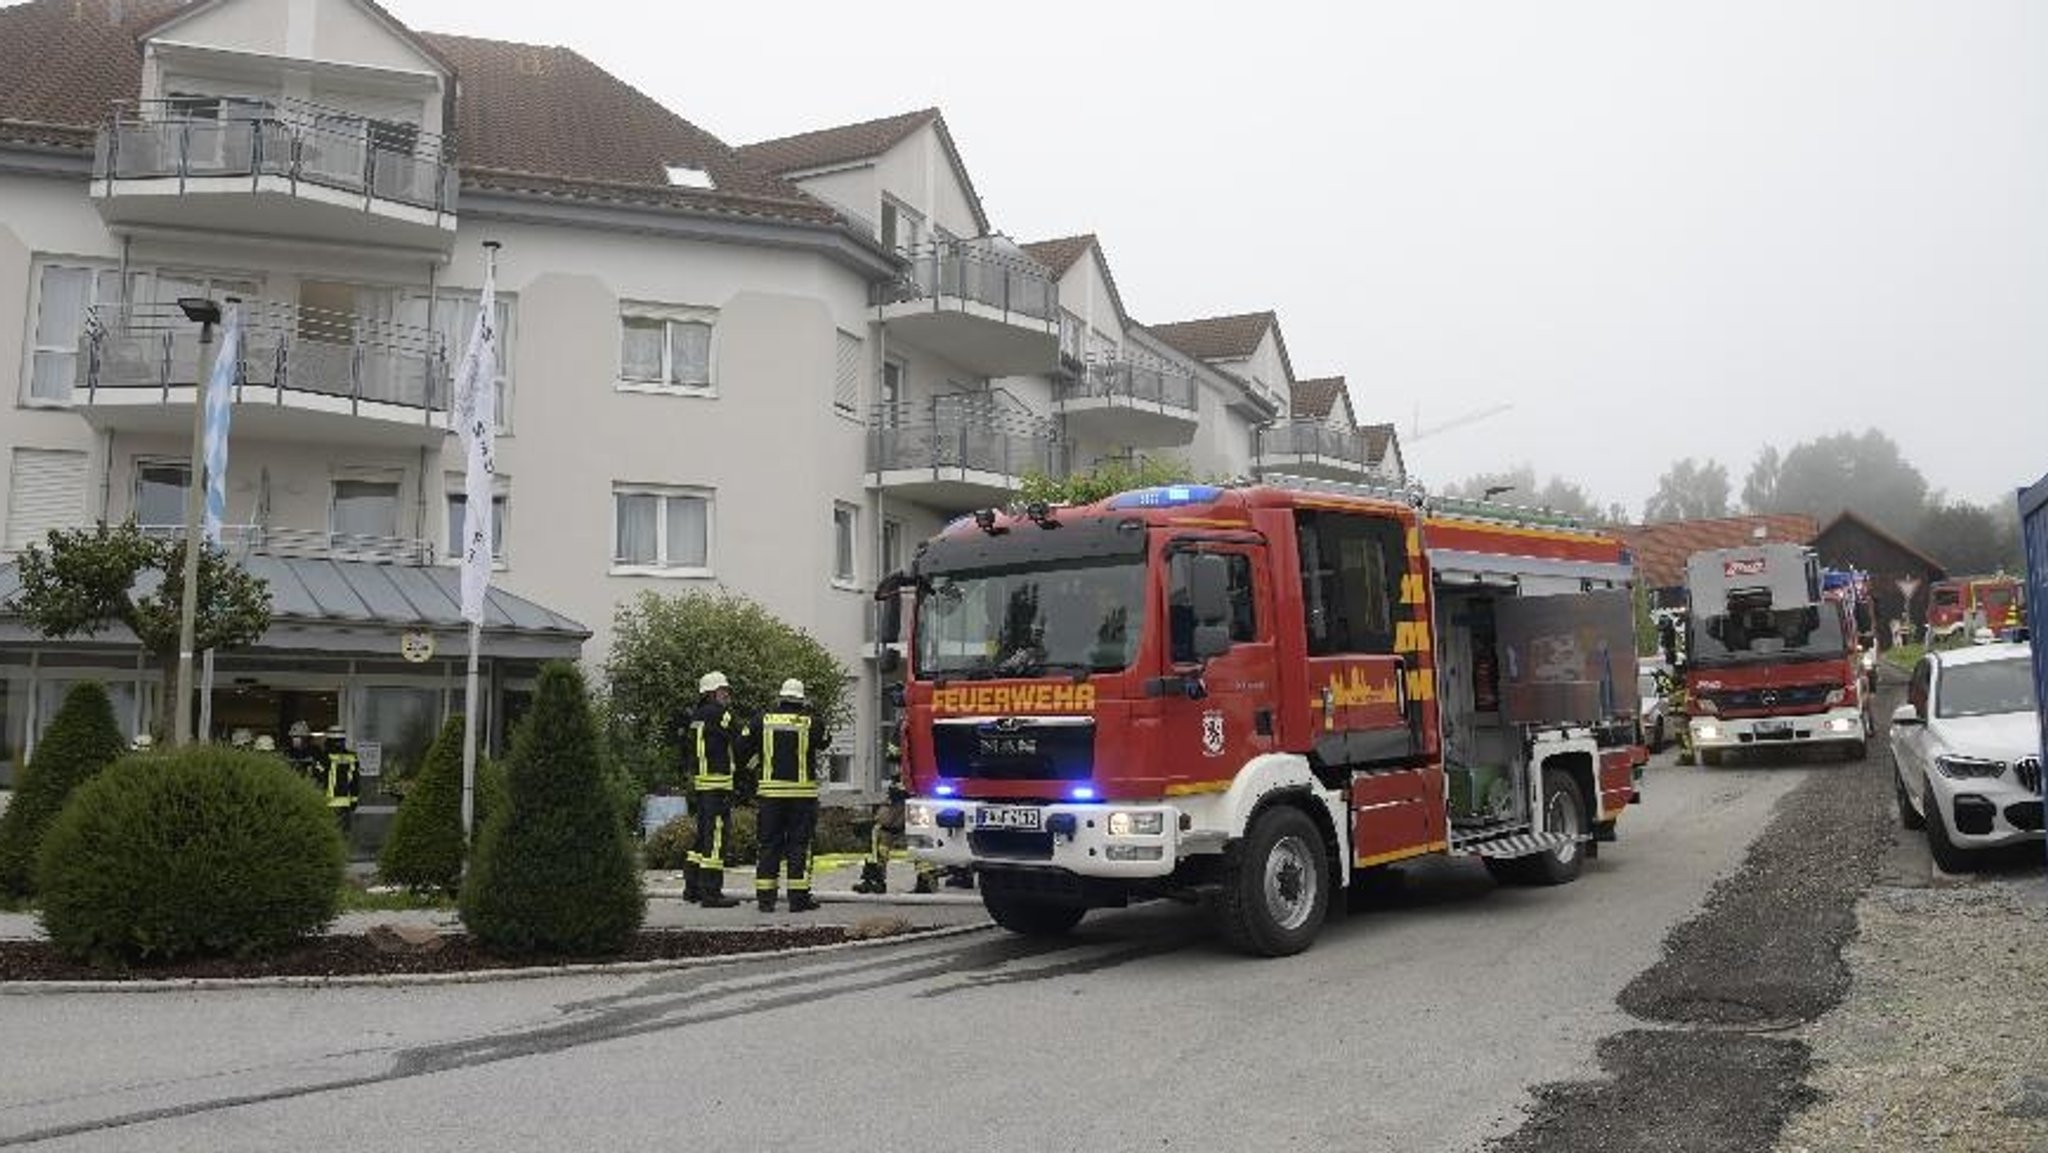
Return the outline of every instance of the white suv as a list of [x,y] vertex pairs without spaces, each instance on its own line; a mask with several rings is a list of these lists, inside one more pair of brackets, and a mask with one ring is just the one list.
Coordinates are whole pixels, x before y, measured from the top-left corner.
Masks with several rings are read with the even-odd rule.
[[2044,838],[2040,732],[2027,645],[2004,643],[1930,652],[1916,664],[1908,689],[1908,701],[1893,713],[1890,737],[1900,821],[1908,830],[1925,827],[1935,864],[1950,872],[1968,868],[1973,851]]

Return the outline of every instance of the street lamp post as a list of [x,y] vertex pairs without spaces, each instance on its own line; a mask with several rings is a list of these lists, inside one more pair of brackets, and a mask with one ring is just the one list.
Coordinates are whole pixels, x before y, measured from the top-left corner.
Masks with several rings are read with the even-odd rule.
[[213,366],[208,362],[214,350],[214,326],[221,321],[221,306],[210,298],[188,297],[177,301],[188,320],[201,324],[199,365],[194,385],[193,418],[182,541],[184,545],[178,653],[175,684],[173,742],[178,747],[191,743],[194,737],[191,707],[198,589],[205,417],[204,388]]

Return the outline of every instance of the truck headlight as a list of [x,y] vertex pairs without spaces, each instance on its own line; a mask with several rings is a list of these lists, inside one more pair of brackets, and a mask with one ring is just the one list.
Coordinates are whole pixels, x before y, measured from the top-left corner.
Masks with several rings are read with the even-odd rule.
[[1838,689],[1830,690],[1825,699],[1825,705],[1832,707],[1844,703],[1847,695],[1844,689]]
[[1945,776],[1955,779],[1982,779],[1999,777],[2007,768],[2003,761],[1974,757],[1945,754],[1935,757],[1935,766]]
[[907,829],[933,829],[936,825],[934,809],[929,806],[913,803],[907,805],[905,811],[905,823]]
[[1157,836],[1163,832],[1165,814],[1159,811],[1139,812],[1117,811],[1110,814],[1107,820],[1107,831],[1110,836]]
[[1718,714],[1718,709],[1716,703],[1711,698],[1699,697],[1690,702],[1690,711],[1696,714],[1712,716]]
[[1720,726],[1710,723],[1694,725],[1694,733],[1697,740],[1710,742],[1721,740],[1723,736]]

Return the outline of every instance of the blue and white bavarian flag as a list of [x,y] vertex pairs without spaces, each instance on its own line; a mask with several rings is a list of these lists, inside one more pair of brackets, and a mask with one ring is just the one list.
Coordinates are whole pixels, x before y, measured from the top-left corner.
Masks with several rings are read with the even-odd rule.
[[204,412],[203,457],[205,477],[202,535],[207,543],[220,546],[225,502],[229,430],[234,387],[238,374],[242,327],[241,304],[230,302],[225,305],[221,341],[203,396]]
[[494,269],[487,265],[476,320],[466,349],[457,369],[454,382],[457,423],[467,461],[463,525],[462,616],[472,623],[482,625],[494,551],[493,531],[495,392],[498,334],[495,330]]

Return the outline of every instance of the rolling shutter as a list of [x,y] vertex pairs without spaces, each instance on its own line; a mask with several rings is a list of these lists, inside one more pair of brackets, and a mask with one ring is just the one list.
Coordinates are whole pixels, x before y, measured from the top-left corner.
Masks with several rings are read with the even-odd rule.
[[85,522],[87,453],[81,451],[16,448],[13,452],[4,545],[8,551],[19,551],[30,544],[40,543],[51,528],[78,528]]

